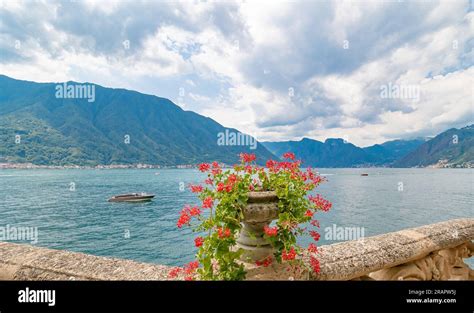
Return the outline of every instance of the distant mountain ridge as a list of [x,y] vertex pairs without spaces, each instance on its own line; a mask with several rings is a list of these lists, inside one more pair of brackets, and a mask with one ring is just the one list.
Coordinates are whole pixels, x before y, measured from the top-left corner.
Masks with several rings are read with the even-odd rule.
[[430,139],[427,138],[415,138],[417,139],[405,140],[394,140],[385,142],[381,144],[377,144],[362,149],[372,157],[374,165],[381,165],[390,166],[399,159],[417,148],[424,143]]
[[[258,143],[255,151],[244,145],[218,145],[218,136],[225,131],[238,134],[238,130],[227,128],[211,119],[190,111],[185,111],[167,99],[128,90],[107,88],[93,84],[88,84],[94,87],[94,102],[89,102],[90,98],[56,98],[57,86],[64,83],[38,83],[13,79],[0,74],[0,162],[29,162],[40,165],[62,165],[135,164],[139,163],[165,165],[195,164],[201,162],[217,161],[229,164],[237,163],[239,152],[256,152],[260,164],[270,158],[276,158],[262,145]],[[68,86],[84,85],[74,82],[67,82]]]
[[300,157],[306,166],[321,167],[372,167],[376,166],[391,167],[425,167],[429,166],[442,167],[474,167],[474,124],[460,129],[453,128],[442,133],[431,139],[395,140],[363,148],[358,147],[339,138],[328,139],[324,142],[306,138],[299,141],[267,142],[262,143],[277,156],[287,151],[291,151]]
[[[19,163],[32,163],[38,165],[81,165],[148,164],[170,166],[215,161],[231,164],[238,162],[238,153],[243,152],[255,153],[260,164],[271,158],[276,159],[289,150],[303,160],[305,166],[320,167],[421,167],[430,166],[453,167],[474,167],[474,125],[458,129],[450,129],[431,139],[394,140],[364,148],[360,148],[339,138],[330,138],[322,142],[307,138],[297,141],[269,142],[242,145],[232,139],[244,136],[238,130],[225,127],[211,119],[190,111],[185,111],[167,99],[123,89],[113,89],[87,83],[94,91],[83,88],[85,84],[72,82],[50,83],[39,83],[17,80],[0,74],[0,162]],[[58,86],[62,86],[60,97],[58,97]]]
[[393,165],[395,167],[424,167],[428,166],[443,167],[473,167],[474,163],[474,124],[459,129],[453,128],[438,135],[420,146],[402,158],[396,161]]
[[425,140],[421,139],[407,140],[395,140],[375,145],[365,148],[361,148],[354,145],[339,138],[333,138],[327,139],[323,142],[307,138],[297,141],[273,142],[262,142],[273,154],[280,155],[287,151],[292,151],[301,158],[306,166],[329,167],[356,167],[379,166],[388,166],[398,159],[422,144]]

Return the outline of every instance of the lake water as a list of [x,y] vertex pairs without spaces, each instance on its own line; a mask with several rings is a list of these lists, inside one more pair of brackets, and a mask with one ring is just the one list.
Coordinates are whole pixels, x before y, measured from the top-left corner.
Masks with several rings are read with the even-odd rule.
[[[38,246],[69,250],[103,256],[116,257],[170,265],[181,265],[193,259],[195,250],[193,243],[194,234],[188,229],[177,229],[175,225],[181,208],[186,203],[197,203],[195,195],[180,187],[187,186],[191,183],[199,183],[205,177],[195,169],[140,170],[130,169],[98,170],[17,170],[5,169],[0,171],[0,227],[15,226],[38,227]],[[322,237],[320,244],[327,244],[337,242],[326,239],[325,227],[358,227],[364,231],[365,237],[457,218],[473,217],[474,171],[470,169],[319,169],[320,173],[327,176],[328,181],[318,188],[318,192],[334,203],[331,212],[319,214]],[[107,198],[116,194],[143,191],[156,194],[155,200],[149,203],[136,204],[107,202]],[[303,238],[302,243],[310,243],[310,238]],[[361,173],[369,173],[367,177],[360,176]]]

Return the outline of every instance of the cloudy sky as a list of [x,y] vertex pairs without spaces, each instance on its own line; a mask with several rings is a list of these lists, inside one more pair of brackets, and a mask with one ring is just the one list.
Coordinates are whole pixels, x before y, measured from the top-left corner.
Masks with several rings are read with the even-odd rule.
[[323,141],[329,137],[340,137],[361,146],[365,146],[393,139],[435,135],[451,127],[461,127],[474,122],[474,51],[474,1],[465,0],[427,1],[301,1],[297,2],[261,1],[188,1],[184,2],[156,1],[24,1],[0,0],[0,73],[19,79],[45,82],[74,81],[91,82],[110,87],[120,87],[169,98],[186,110],[191,110],[212,118],[223,124],[253,135],[259,140],[298,140],[305,136]]

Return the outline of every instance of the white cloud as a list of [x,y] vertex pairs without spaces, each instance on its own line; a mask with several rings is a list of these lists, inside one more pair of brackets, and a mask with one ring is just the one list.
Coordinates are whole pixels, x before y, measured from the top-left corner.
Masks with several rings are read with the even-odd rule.
[[189,97],[195,101],[200,102],[207,102],[211,100],[211,98],[203,95],[197,94],[190,92],[188,95]]
[[[474,13],[467,11],[468,2],[358,2],[350,1],[328,2],[225,2],[130,3],[121,1],[85,2],[5,2],[3,6],[0,41],[0,72],[16,78],[39,81],[61,81],[70,80],[89,81],[112,87],[123,87],[140,91],[155,91],[158,96],[170,88],[173,97],[180,86],[188,86],[193,91],[187,93],[193,109],[216,120],[226,126],[233,127],[265,140],[280,140],[310,137],[323,140],[327,137],[344,137],[359,145],[367,145],[390,139],[435,134],[451,127],[458,127],[473,122],[472,98]],[[407,99],[380,99],[380,87],[389,83],[401,85],[414,84],[421,88],[421,97],[417,103]],[[343,42],[349,39],[349,49],[343,49]],[[21,40],[21,49],[15,49],[16,40]],[[294,88],[295,96],[289,96],[289,87]],[[123,40],[129,40],[130,48],[125,48]]]

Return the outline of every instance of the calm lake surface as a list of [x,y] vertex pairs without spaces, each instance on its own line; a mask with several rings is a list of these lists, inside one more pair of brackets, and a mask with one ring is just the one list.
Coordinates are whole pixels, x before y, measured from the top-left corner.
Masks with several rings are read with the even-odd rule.
[[[5,169],[0,171],[0,227],[13,226],[38,227],[38,246],[69,250],[97,255],[123,258],[170,265],[182,265],[194,258],[193,233],[188,229],[177,229],[175,225],[181,208],[185,203],[195,204],[197,199],[187,188],[179,188],[203,181],[204,175],[193,169],[140,170],[130,169],[96,170],[15,170]],[[365,237],[451,219],[474,216],[474,170],[470,169],[318,169],[329,180],[316,190],[333,203],[331,212],[318,214],[321,224],[321,245],[337,242],[325,239],[325,228],[335,225],[339,227],[363,227]],[[140,204],[114,203],[106,202],[109,197],[116,194],[141,191],[157,194],[153,202]],[[303,238],[302,243],[310,243],[310,238]],[[361,177],[360,173],[369,173],[368,177]]]

